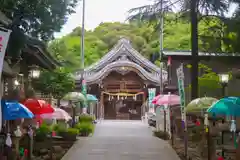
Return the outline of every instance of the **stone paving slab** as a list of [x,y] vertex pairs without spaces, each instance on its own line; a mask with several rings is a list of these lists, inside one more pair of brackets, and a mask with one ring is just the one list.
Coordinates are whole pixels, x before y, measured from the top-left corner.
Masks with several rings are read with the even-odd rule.
[[145,124],[140,121],[119,121],[103,121],[97,125],[95,133],[93,137],[81,138],[75,144],[63,158],[62,160],[180,160],[180,159],[175,152],[168,143],[160,139],[153,136],[150,128]]

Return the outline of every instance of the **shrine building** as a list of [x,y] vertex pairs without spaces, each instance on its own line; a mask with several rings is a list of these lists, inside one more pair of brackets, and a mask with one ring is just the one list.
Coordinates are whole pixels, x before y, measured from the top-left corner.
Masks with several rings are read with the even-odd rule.
[[[160,90],[161,76],[162,73],[162,76],[163,83],[167,82],[168,75],[166,70],[162,70],[157,66],[144,57],[137,51],[133,47],[128,39],[122,38],[117,43],[111,50],[96,63],[84,69],[83,77],[86,82],[88,91],[86,92],[97,96],[99,100],[99,104],[97,109],[99,114],[105,119],[134,119],[139,120],[143,114],[143,105],[148,97],[148,88],[156,88],[156,94],[158,94]],[[77,91],[81,91],[81,75],[82,71],[80,71],[75,74],[76,86]]]

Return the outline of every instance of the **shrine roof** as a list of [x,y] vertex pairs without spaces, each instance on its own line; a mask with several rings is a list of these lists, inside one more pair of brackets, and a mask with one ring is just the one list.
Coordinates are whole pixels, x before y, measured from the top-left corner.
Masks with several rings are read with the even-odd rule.
[[[110,72],[115,71],[121,74],[125,74],[125,72],[130,71],[134,71],[144,80],[154,84],[159,85],[160,83],[161,76],[162,74],[163,82],[167,81],[167,71],[163,69],[162,72],[160,68],[141,55],[141,54],[134,49],[130,43],[126,38],[121,38],[118,42],[110,51],[97,62],[94,64],[84,69],[84,72],[83,76],[87,83],[96,83],[100,81],[110,73]],[[81,79],[81,75],[82,71],[79,71],[75,73],[75,80],[77,81]]]
[[113,48],[106,54],[97,62],[90,66],[85,69],[85,71],[89,71],[98,69],[103,67],[105,64],[113,61],[118,57],[123,54],[127,54],[125,55],[136,59],[138,63],[144,63],[145,66],[149,68],[150,68],[155,71],[159,71],[160,69],[159,67],[154,64],[146,58],[139,53],[138,51],[133,48],[129,40],[125,38],[121,38]]

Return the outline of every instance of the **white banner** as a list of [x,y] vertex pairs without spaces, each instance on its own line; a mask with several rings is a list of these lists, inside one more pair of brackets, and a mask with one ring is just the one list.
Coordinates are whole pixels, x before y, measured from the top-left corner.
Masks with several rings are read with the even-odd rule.
[[[0,83],[1,81],[2,72],[3,68],[3,64],[6,50],[8,43],[9,38],[11,31],[9,30],[4,31],[3,29],[2,31],[0,27]],[[2,128],[2,107],[0,102],[0,132]],[[2,94],[0,98],[2,99]]]

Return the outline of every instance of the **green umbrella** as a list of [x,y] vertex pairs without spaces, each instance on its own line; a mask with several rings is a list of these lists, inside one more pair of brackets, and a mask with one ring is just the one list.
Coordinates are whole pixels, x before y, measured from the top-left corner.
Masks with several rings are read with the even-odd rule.
[[186,108],[186,112],[201,112],[205,111],[210,107],[211,107],[212,104],[218,101],[216,98],[208,97],[201,97],[203,98],[198,98],[192,101],[188,104]]
[[87,94],[87,101],[98,101],[98,100],[95,95],[89,94]]
[[70,92],[66,95],[65,95],[63,99],[66,100],[70,100],[76,102],[82,102],[86,101],[86,99],[84,95],[82,93],[78,92]]

